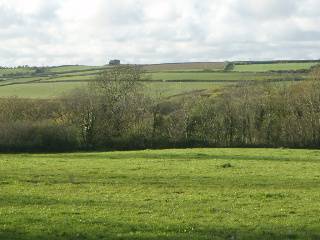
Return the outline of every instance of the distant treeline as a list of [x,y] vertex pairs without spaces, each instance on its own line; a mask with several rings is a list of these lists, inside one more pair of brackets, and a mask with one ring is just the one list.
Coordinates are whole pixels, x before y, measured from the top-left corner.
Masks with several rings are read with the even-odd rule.
[[236,86],[223,89],[218,95],[209,96],[191,95],[172,99],[151,98],[146,95],[140,82],[145,75],[138,66],[119,66],[100,75],[98,81],[94,81],[85,89],[81,89],[59,99],[49,100],[30,100],[14,98],[0,99],[0,151],[66,151],[89,150],[128,149],[161,148],[168,147],[287,147],[316,148],[320,147],[320,71],[315,68],[310,77],[310,81],[305,81],[288,85],[260,83],[242,83]]

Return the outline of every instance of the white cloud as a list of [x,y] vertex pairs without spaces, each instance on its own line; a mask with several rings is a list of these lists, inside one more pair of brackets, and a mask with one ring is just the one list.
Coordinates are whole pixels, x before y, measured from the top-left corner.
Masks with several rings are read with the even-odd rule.
[[318,25],[320,18],[318,11],[320,4],[318,0],[307,0],[303,2],[296,0],[191,0],[120,0],[17,0],[0,0],[0,65],[16,65],[20,64],[39,65],[82,64],[103,64],[110,58],[119,58],[125,62],[138,63],[172,62],[177,61],[201,61],[261,59],[320,58],[319,49],[320,32]]

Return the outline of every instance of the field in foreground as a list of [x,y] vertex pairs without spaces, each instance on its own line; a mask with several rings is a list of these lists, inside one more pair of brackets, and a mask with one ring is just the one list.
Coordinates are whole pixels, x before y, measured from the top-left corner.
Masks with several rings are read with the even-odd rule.
[[320,239],[320,150],[246,149],[191,149],[189,150],[174,150],[96,153],[56,154],[32,154],[0,155],[0,239]]

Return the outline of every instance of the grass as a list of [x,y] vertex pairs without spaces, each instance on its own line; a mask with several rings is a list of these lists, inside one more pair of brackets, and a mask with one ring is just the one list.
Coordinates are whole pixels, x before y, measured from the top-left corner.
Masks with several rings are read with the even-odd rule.
[[320,183],[320,152],[315,150],[247,149],[190,149],[188,150],[168,150],[98,153],[46,154],[14,154],[0,155],[0,239],[226,239],[320,239],[319,217],[320,213],[319,191]]
[[248,80],[255,81],[261,81],[265,80],[280,79],[287,80],[293,79],[296,77],[302,78],[305,76],[301,74],[287,74],[265,73],[251,73],[229,72],[182,72],[178,73],[164,72],[157,72],[151,74],[151,79],[154,80],[195,80],[202,81],[200,80],[215,81],[244,81]]
[[143,65],[143,67],[145,70],[152,71],[162,71],[181,70],[187,70],[191,69],[196,70],[204,70],[202,69],[211,70],[223,70],[225,66],[225,63],[221,62],[201,62],[197,63],[178,63],[172,64],[168,63],[162,64],[157,64]]
[[265,64],[253,64],[239,65],[235,65],[235,67],[233,71],[244,72],[258,72],[277,71],[282,71],[301,70],[305,70],[309,69],[313,66],[314,66],[320,63],[318,62],[307,62],[303,63],[285,63]]
[[189,94],[195,92],[202,91],[205,93],[208,91],[220,91],[218,90],[227,85],[223,84],[211,83],[201,83],[203,82],[198,83],[196,82],[188,83],[162,82],[164,83],[158,82],[154,82],[156,83],[145,83],[146,88],[145,90],[152,96],[159,97],[157,96],[167,97],[176,96],[174,95]]
[[64,82],[62,83],[35,83],[11,85],[7,86],[0,87],[0,96],[3,97],[10,97],[33,98],[37,98],[44,99],[48,98],[57,97],[76,89],[86,85],[86,83],[76,82]]
[[[71,81],[67,82],[32,83],[3,86],[0,85],[0,97],[12,97],[31,98],[35,98],[44,99],[62,96],[75,89],[87,86],[87,82],[74,82]],[[148,83],[142,83],[145,87],[145,91],[152,96],[158,96],[169,97],[174,95],[191,93],[192,92],[202,90],[207,91],[217,90],[224,86],[222,84],[208,83],[199,83],[195,82],[189,83],[173,83],[152,82]],[[48,81],[54,81],[52,80],[45,80]],[[64,80],[63,78],[58,80]]]
[[92,66],[76,65],[69,65],[71,66],[67,66],[51,67],[50,66],[49,71],[55,73],[65,72],[78,71],[82,71],[101,68],[103,67]]
[[50,79],[50,81],[74,81],[85,80],[89,81],[94,80],[98,77],[95,75],[68,75],[66,76],[57,76],[53,78]]

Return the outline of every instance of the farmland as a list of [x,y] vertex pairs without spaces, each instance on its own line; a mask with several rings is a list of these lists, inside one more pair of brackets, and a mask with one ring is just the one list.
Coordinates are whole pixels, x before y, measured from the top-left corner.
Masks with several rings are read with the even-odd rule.
[[85,86],[85,83],[73,82],[65,82],[63,83],[45,83],[47,84],[39,83],[19,84],[15,84],[4,87],[0,87],[0,96],[5,97],[10,97],[15,96],[23,98],[50,98],[60,96],[73,90]]
[[[93,91],[86,95],[81,91],[74,95],[68,93],[93,81],[104,69],[114,73],[118,69],[105,66],[71,66],[51,67],[43,69],[33,68],[2,69],[0,87],[1,104],[0,119],[0,148],[6,152],[42,152],[37,154],[0,154],[0,239],[197,239],[320,239],[319,213],[320,160],[320,150],[311,150],[217,148],[192,148],[197,147],[294,147],[317,148],[320,143],[318,113],[320,85],[315,81],[306,81],[295,85],[291,82],[309,80],[309,65],[302,71],[286,70],[282,72],[260,71],[251,63],[253,69],[244,71],[226,70],[214,64],[209,68],[195,64],[185,68],[176,64],[177,69],[161,66],[144,66],[147,74],[127,93],[119,81],[96,82],[94,88],[117,86],[114,91],[97,92]],[[85,152],[98,150],[175,148],[185,147],[190,149],[97,152]],[[60,153],[42,154],[46,152],[69,151],[76,153]],[[143,94],[134,90],[145,85]],[[245,84],[238,86],[245,82],[266,84]],[[136,67],[126,66],[132,72]],[[12,96],[23,98],[4,98]]]
[[72,239],[320,239],[319,215],[320,159],[320,151],[312,150],[249,149],[190,149],[188,150],[168,150],[98,153],[48,154],[30,154],[0,155],[0,239]]
[[[222,63],[185,63],[144,65],[142,66],[147,73],[145,83],[148,92],[152,95],[161,91],[162,95],[167,96],[207,89],[207,90],[220,88],[232,84],[236,84],[243,81],[276,82],[287,82],[308,79],[308,72],[293,72],[302,69],[306,71],[319,62],[312,62],[261,64],[236,64],[233,71],[225,70],[226,64]],[[28,67],[16,68],[8,68],[0,69],[0,96],[4,97],[11,96],[38,98],[48,98],[60,96],[76,88],[83,86],[88,82],[95,80],[99,73],[109,68],[108,66],[89,66],[76,65],[72,66],[67,66],[40,68],[32,68]],[[282,70],[288,72],[271,72]]]
[[109,0],[76,1],[68,0],[46,1],[0,0],[1,45],[0,50],[0,240],[320,240],[320,45],[319,14],[320,0],[301,1],[241,0],[213,1],[152,1],[140,0],[118,1]]
[[306,62],[304,63],[281,63],[261,64],[247,64],[235,65],[234,71],[245,72],[258,72],[277,71],[292,71],[303,70],[307,70],[314,66],[318,64],[318,62]]

